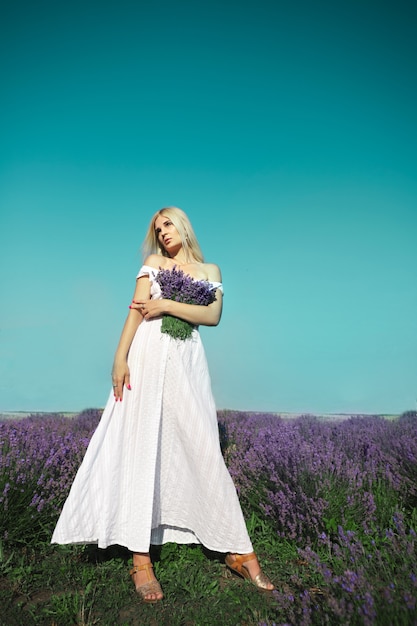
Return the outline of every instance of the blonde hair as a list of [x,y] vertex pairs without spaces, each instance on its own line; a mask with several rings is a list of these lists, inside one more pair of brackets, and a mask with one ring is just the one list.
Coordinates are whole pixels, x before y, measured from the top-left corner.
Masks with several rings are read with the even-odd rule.
[[155,221],[160,215],[169,218],[179,233],[187,262],[203,262],[204,258],[199,244],[190,221],[186,213],[177,207],[165,207],[155,213],[152,218],[142,246],[142,250],[144,258],[153,253],[161,254],[163,256],[169,257],[168,253],[160,244],[155,229]]

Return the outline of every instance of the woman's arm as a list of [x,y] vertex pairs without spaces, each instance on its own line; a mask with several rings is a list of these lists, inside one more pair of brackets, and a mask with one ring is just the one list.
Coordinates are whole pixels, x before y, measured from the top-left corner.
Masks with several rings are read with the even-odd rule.
[[[116,401],[122,401],[124,385],[130,390],[130,374],[127,362],[127,358],[133,338],[139,325],[143,319],[141,311],[131,307],[127,316],[116,351],[112,371],[112,377],[114,393]],[[140,298],[150,298],[150,283],[146,276],[137,279],[133,300]]]
[[216,326],[220,320],[222,308],[222,294],[220,290],[216,290],[216,300],[208,306],[182,303],[166,299],[154,300],[135,300],[131,305],[139,309],[143,317],[148,320],[166,314],[180,318],[195,325]]
[[[165,314],[180,318],[192,324],[197,325],[216,326],[220,321],[222,310],[222,292],[218,288],[216,291],[216,300],[208,306],[188,304],[182,303],[167,299],[153,300],[147,300],[134,298],[131,306],[140,311],[142,315],[145,319],[150,319],[161,316]],[[215,265],[207,264],[206,267],[209,282],[221,282],[221,274],[219,268]]]

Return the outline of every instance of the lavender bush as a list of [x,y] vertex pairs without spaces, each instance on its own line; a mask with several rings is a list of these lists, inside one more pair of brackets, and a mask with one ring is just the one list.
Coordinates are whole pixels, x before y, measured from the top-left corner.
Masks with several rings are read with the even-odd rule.
[[66,497],[74,477],[83,457],[89,441],[97,425],[101,412],[93,409],[82,412],[76,419],[67,418],[57,415],[33,415],[21,420],[0,422],[0,538],[13,542],[24,542],[34,538],[35,533],[39,539],[48,536]]
[[390,421],[376,417],[357,417],[341,422],[326,422],[307,416],[294,420],[286,421],[271,415],[263,415],[223,412],[219,416],[223,431],[225,457],[247,512],[255,505],[272,521],[279,535],[304,543],[313,541],[323,532],[336,533],[339,526],[352,530],[360,529],[366,533],[377,524],[388,524],[396,508],[411,510],[417,506],[417,426],[407,421]]
[[417,517],[414,513],[411,527],[407,526],[403,513],[395,513],[392,518],[390,527],[386,529],[378,528],[365,535],[339,528],[333,540],[324,533],[319,537],[318,547],[315,552],[310,547],[298,550],[304,565],[314,573],[316,586],[310,597],[310,609],[314,609],[318,591],[327,598],[327,614],[331,616],[331,623],[358,624],[369,626],[376,624],[411,624],[413,616],[417,619],[416,606],[417,584],[416,551],[417,545],[415,528],[417,523]]
[[[306,625],[401,625],[417,624],[417,553],[417,422],[414,415],[406,414],[400,419],[390,421],[377,417],[356,417],[340,422],[328,422],[309,416],[287,421],[274,415],[219,411],[219,427],[222,449],[248,519],[258,517],[270,532],[269,554],[273,549],[277,563],[282,546],[292,546],[294,557],[279,566],[285,570],[285,584],[279,585],[270,610],[277,625],[289,624]],[[74,419],[47,415],[0,423],[0,538],[5,546],[40,540],[49,541],[52,530],[100,415],[100,411],[88,410]]]
[[219,415],[223,450],[247,515],[255,508],[263,513],[279,536],[297,543],[299,554],[298,563],[304,574],[293,574],[290,581],[294,590],[277,593],[277,601],[285,611],[290,624],[390,624],[417,624],[416,598],[417,592],[417,497],[417,421],[407,418],[390,421],[376,417],[357,417],[341,422],[326,422],[307,416],[288,422],[274,416],[224,412]]

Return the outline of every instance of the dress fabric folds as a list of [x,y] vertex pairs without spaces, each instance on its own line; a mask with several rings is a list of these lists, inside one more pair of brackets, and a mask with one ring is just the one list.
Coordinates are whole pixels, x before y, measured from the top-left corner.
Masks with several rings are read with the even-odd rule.
[[[214,551],[248,553],[253,550],[234,485],[226,467],[220,450],[217,417],[206,358],[198,329],[193,330],[191,338],[184,341],[176,340],[161,332],[161,318],[141,321],[131,345],[128,360],[131,376],[131,391],[124,389],[123,402],[115,402],[112,392],[77,473],[53,534],[51,543],[97,543],[101,549],[117,543],[135,552],[148,552],[150,544],[162,544],[166,542],[199,543]],[[149,277],[152,299],[163,297],[156,279],[158,269],[144,265],[137,277]],[[222,290],[221,283],[212,283],[212,288]]]

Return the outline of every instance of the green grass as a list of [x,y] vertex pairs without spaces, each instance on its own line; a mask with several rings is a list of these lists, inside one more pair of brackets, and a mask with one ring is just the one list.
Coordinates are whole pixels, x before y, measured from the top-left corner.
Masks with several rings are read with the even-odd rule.
[[[381,599],[377,621],[367,622],[361,613],[351,609],[339,612],[344,600],[353,600],[354,594],[344,593],[339,585],[327,580],[322,567],[329,567],[335,575],[343,575],[348,566],[350,548],[336,554],[324,542],[311,557],[299,551],[296,543],[279,538],[267,522],[253,513],[247,524],[263,569],[275,583],[278,591],[275,596],[258,592],[254,586],[229,572],[223,564],[223,555],[209,552],[200,546],[167,544],[153,551],[155,571],[165,594],[164,601],[154,605],[143,604],[135,591],[128,572],[131,562],[130,552],[117,546],[101,551],[95,546],[58,546],[43,542],[0,550],[0,586],[1,626],[94,626],[136,625],[163,626],[268,626],[290,624],[295,626],[299,624],[336,626],[376,624],[383,626],[406,626],[417,623],[417,612],[406,610],[401,589],[401,555],[397,566],[392,562],[393,554],[383,552],[388,540],[382,538],[376,542],[375,549],[381,556],[380,564],[376,563],[372,584],[380,578],[381,590],[391,576],[398,589],[391,604]],[[366,589],[362,588],[358,606],[362,604]],[[372,542],[368,536],[369,550]],[[336,601],[339,608],[333,608]]]
[[[2,579],[0,591],[0,603],[2,607],[1,626],[42,625],[56,626],[77,625],[159,625],[176,626],[221,624],[226,626],[256,624],[270,620],[271,616],[278,616],[276,604],[270,596],[260,593],[249,583],[228,572],[223,563],[223,555],[207,552],[200,546],[186,546],[167,544],[154,552],[155,571],[166,595],[163,602],[153,605],[144,605],[136,594],[129,576],[130,554],[122,548],[114,547],[107,550],[99,550],[94,546],[52,546],[43,542],[36,547],[21,547],[3,558],[1,566]],[[262,540],[262,529],[258,529],[259,544],[257,548],[265,570],[276,580],[283,571],[286,556],[295,556],[292,549],[277,542],[273,550],[270,534]]]

